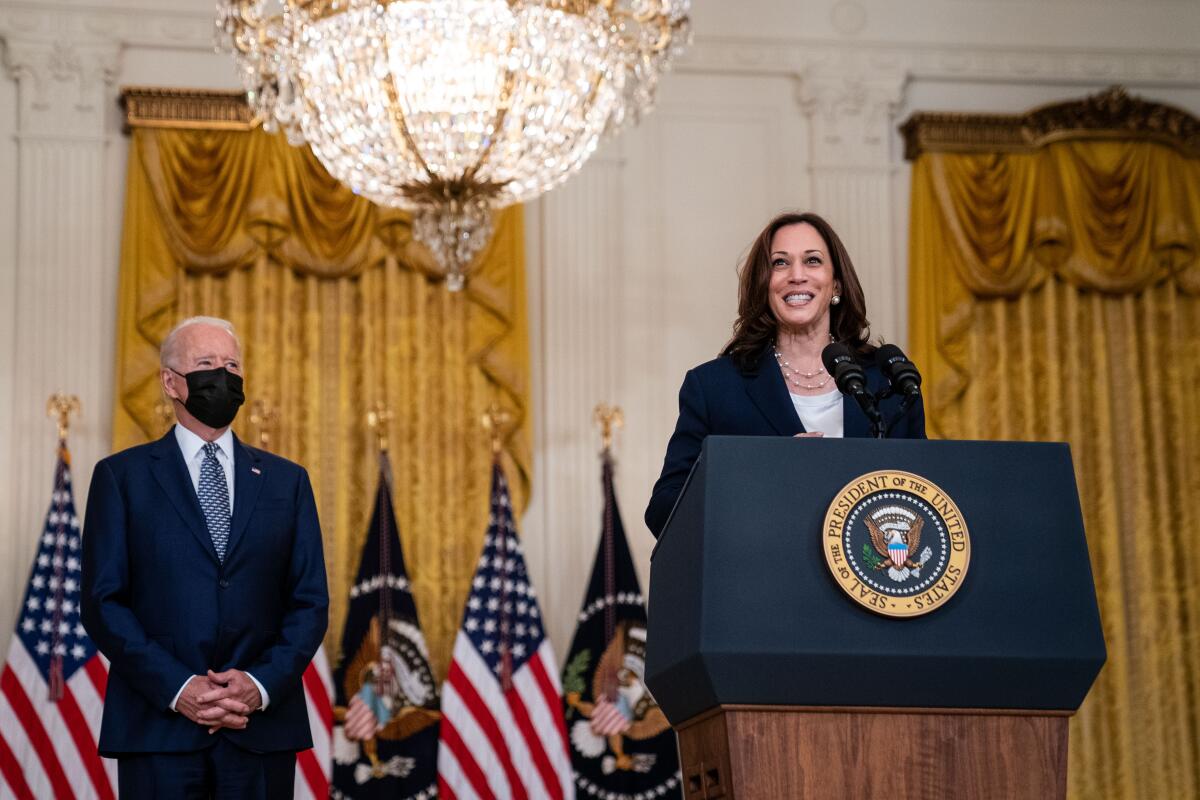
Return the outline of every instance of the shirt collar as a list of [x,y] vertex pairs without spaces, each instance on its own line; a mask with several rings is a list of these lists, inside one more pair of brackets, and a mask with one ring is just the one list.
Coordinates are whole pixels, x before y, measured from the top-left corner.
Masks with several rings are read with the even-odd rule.
[[[174,428],[176,440],[186,461],[190,462],[201,452],[205,442],[201,437],[180,424],[176,424]],[[233,458],[233,446],[234,438],[231,427],[227,429],[215,442],[222,453],[232,464]]]

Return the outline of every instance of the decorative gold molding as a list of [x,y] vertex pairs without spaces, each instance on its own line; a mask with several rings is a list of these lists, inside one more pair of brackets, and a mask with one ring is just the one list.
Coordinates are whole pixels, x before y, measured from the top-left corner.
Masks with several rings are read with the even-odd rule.
[[927,152],[1027,152],[1054,141],[1085,138],[1133,138],[1155,141],[1174,147],[1187,156],[1200,158],[1200,120],[1179,108],[1129,95],[1123,87],[1115,86],[1100,93],[1081,99],[1042,106],[1020,115],[917,112],[899,127],[905,141],[905,158],[910,161]]
[[155,87],[123,87],[120,94],[120,103],[125,113],[124,128],[126,132],[135,127],[208,129],[213,130],[250,130],[259,124],[253,116],[242,92],[230,90],[179,89]]

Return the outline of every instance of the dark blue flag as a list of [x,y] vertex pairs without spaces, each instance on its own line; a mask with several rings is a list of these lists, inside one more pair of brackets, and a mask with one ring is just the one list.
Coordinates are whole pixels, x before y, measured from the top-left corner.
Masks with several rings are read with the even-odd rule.
[[564,711],[569,735],[577,795],[580,800],[634,800],[638,798],[682,797],[675,734],[645,685],[646,611],[614,494],[612,458],[606,449],[603,457],[602,484],[604,499],[602,531],[593,570],[563,674]]
[[381,458],[375,505],[355,582],[350,591],[350,601],[342,641],[340,662],[333,674],[339,723],[352,698],[359,696],[373,712],[380,726],[373,738],[360,743],[347,740],[341,723],[334,730],[334,765],[332,798],[375,798],[427,800],[436,796],[439,699],[426,645],[419,623],[402,554],[390,491],[390,468],[385,453]]

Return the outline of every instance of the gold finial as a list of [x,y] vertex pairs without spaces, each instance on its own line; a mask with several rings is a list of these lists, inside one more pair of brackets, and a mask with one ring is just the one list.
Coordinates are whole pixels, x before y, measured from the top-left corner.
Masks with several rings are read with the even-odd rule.
[[393,417],[393,413],[383,401],[378,401],[368,410],[366,418],[368,425],[376,434],[380,453],[386,453],[388,449],[388,426]]
[[65,440],[69,431],[71,415],[81,413],[80,402],[77,395],[67,395],[61,392],[57,392],[49,397],[47,404],[47,416],[56,420],[59,440]]
[[611,451],[615,430],[623,427],[623,413],[620,407],[601,403],[596,406],[594,412],[594,420],[601,430],[602,444],[602,452],[607,453]]
[[274,431],[274,426],[278,418],[278,409],[268,401],[260,398],[252,402],[249,422],[258,429],[259,446],[265,450],[269,450],[271,437]]
[[493,402],[481,417],[481,424],[491,439],[493,456],[498,456],[501,451],[503,443],[510,432],[514,419],[513,413]]

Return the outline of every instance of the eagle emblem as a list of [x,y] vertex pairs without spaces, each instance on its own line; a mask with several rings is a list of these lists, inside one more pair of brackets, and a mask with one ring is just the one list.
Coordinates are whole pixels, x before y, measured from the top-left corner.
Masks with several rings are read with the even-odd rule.
[[592,694],[596,702],[583,701],[579,692],[568,692],[566,702],[584,717],[571,727],[570,736],[575,749],[588,759],[603,756],[601,770],[604,775],[618,771],[648,772],[654,767],[656,756],[645,753],[626,753],[626,740],[641,741],[658,736],[669,728],[669,723],[644,684],[646,629],[643,623],[626,621],[619,624],[612,639],[601,656],[593,677]]
[[910,556],[918,551],[924,519],[906,508],[894,505],[888,505],[875,510],[864,519],[869,532],[872,545],[882,559],[873,567],[879,571],[885,570],[893,581],[902,582],[911,577],[919,577],[921,569],[932,555],[932,549],[927,546],[916,559]]

